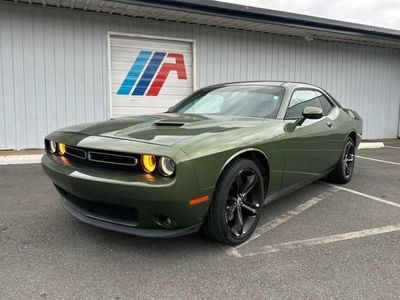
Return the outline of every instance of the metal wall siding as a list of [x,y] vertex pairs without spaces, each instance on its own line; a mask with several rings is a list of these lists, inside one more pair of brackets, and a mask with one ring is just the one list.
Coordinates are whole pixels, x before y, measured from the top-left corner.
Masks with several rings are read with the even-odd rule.
[[[2,101],[0,104],[0,141],[6,141],[6,132],[5,113],[5,101]],[[3,86],[3,82],[0,77],[0,99],[4,99],[3,94],[4,89]],[[3,68],[2,67],[2,57],[0,52],[0,72]],[[2,42],[2,33],[0,30],[0,46]],[[0,19],[0,28],[2,25],[2,23]]]
[[10,40],[11,40],[11,30],[10,14],[7,12],[3,12],[0,18],[0,44],[1,48],[0,55],[0,74],[3,74],[0,78],[0,96],[2,112],[1,118],[2,120],[1,137],[3,137],[0,141],[1,146],[4,145],[10,145],[14,143],[15,139],[15,128],[14,124],[8,122],[14,119],[14,105],[7,103],[5,99],[8,99],[8,102],[14,101],[13,85],[12,58],[12,52]]
[[200,88],[210,84],[230,81],[251,80],[290,80],[306,82],[318,85],[326,89],[344,106],[357,110],[364,119],[364,138],[393,138],[397,137],[400,99],[400,50],[329,42],[315,41],[233,30],[114,16],[63,9],[55,9],[0,1],[0,149],[31,148],[42,148],[44,135],[56,129],[79,123],[104,120],[110,116],[110,103],[108,73],[107,31],[190,39],[196,40],[195,58],[196,70],[196,87]]
[[21,138],[21,140],[18,139],[16,144],[17,148],[21,147],[21,142],[24,141],[28,144],[27,139],[27,123],[25,99],[26,92],[25,89],[30,87],[25,85],[26,81],[26,73],[27,73],[24,69],[25,62],[27,64],[27,68],[29,68],[29,58],[24,56],[24,46],[29,47],[28,43],[23,43],[26,36],[22,28],[23,20],[23,7],[18,7],[17,12],[17,18],[12,17],[11,31],[12,39],[11,37],[12,50],[13,74],[14,84],[15,108],[14,106],[16,117],[15,119],[16,123],[16,136]]

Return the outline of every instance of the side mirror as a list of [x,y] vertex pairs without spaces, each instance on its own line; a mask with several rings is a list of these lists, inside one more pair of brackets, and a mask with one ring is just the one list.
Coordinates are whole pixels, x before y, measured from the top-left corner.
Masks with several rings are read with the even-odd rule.
[[303,109],[302,115],[307,119],[319,119],[323,117],[323,111],[321,108],[311,107],[307,107]]
[[301,126],[303,122],[307,119],[319,119],[323,117],[323,111],[321,108],[311,107],[307,107],[303,109],[302,116],[297,120],[293,123],[297,126]]

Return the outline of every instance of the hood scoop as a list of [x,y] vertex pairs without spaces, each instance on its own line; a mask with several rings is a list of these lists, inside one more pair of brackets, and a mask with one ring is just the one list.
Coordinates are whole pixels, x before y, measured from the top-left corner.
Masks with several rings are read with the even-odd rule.
[[154,128],[177,128],[181,127],[186,123],[180,122],[156,122],[151,126]]

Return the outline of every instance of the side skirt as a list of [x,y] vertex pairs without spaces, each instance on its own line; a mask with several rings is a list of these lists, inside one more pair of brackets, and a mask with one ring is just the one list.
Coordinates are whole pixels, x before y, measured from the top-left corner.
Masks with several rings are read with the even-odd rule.
[[263,205],[265,205],[272,202],[293,192],[300,189],[305,186],[311,184],[311,183],[320,179],[326,176],[333,171],[334,168],[331,168],[323,173],[315,176],[309,179],[296,184],[280,191],[271,195],[267,195],[264,200]]

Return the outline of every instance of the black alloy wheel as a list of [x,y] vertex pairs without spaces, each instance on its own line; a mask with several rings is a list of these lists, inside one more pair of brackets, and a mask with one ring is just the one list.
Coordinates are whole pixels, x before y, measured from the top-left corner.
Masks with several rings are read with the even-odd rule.
[[259,182],[257,175],[253,169],[242,169],[237,175],[230,188],[227,200],[225,214],[225,219],[226,225],[229,230],[234,236],[239,237],[245,235],[254,224],[256,220],[260,204],[252,201],[253,194],[252,191]]
[[351,177],[353,172],[354,166],[355,151],[354,147],[354,143],[351,142],[347,142],[344,153],[343,158],[343,163],[344,177],[348,180],[350,180]]
[[352,138],[348,137],[343,148],[340,159],[335,168],[328,176],[328,179],[336,183],[343,183],[341,184],[348,183],[351,179],[353,174],[355,163],[355,147],[354,142]]
[[235,158],[224,170],[218,182],[211,206],[203,227],[206,234],[213,239],[229,245],[236,245],[241,243],[248,239],[256,228],[262,210],[263,192],[262,176],[256,164],[250,160],[243,158]]

